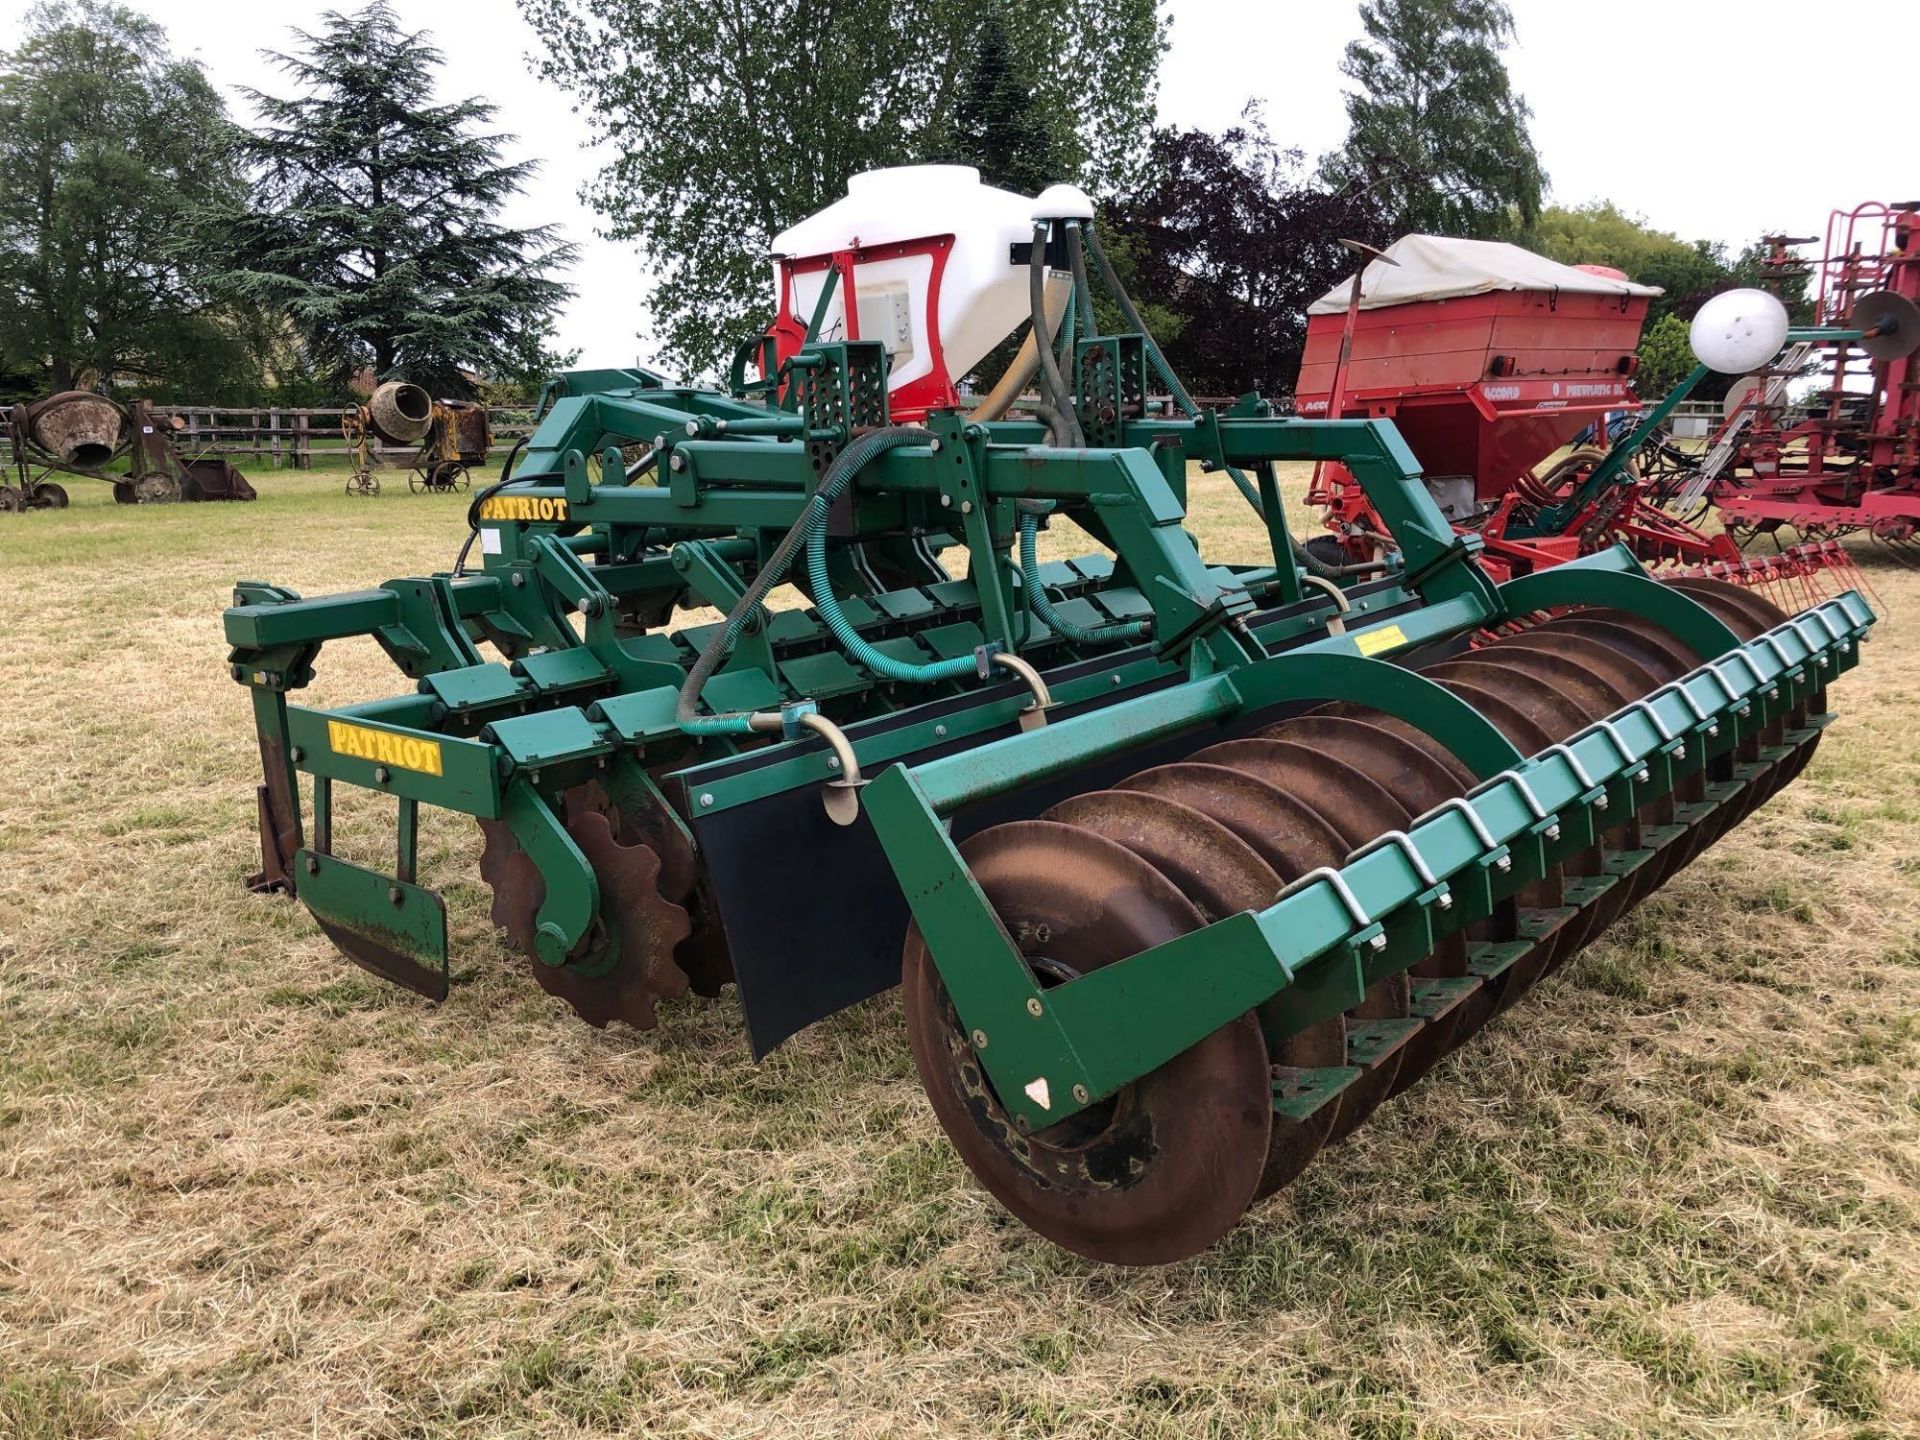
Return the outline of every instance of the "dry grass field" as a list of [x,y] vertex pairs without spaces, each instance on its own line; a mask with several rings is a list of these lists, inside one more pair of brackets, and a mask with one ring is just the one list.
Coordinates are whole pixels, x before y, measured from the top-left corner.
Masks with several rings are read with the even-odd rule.
[[[1209,1254],[1165,1271],[1105,1270],[1048,1247],[1001,1214],[954,1158],[918,1090],[892,995],[840,1016],[753,1065],[731,999],[672,1003],[656,1033],[594,1033],[541,993],[489,930],[474,829],[440,813],[423,827],[424,878],[447,894],[457,953],[453,998],[436,1009],[341,962],[295,903],[248,897],[256,768],[244,691],[225,677],[218,613],[239,576],[324,592],[450,565],[465,501],[405,495],[348,501],[334,476],[261,476],[257,505],[120,509],[79,483],[71,512],[0,519],[0,1437],[399,1436],[1822,1436],[1920,1436],[1920,576],[1861,559],[1895,613],[1835,695],[1844,714],[1804,778]],[[390,694],[399,678],[369,642],[323,656],[321,700]],[[1228,552],[1253,541],[1222,482],[1196,486],[1197,525]],[[341,846],[375,855],[384,817],[343,804]]]

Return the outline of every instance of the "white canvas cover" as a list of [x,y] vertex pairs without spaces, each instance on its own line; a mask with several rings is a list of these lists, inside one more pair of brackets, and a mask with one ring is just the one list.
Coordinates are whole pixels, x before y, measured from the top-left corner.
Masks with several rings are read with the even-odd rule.
[[[1553,261],[1509,243],[1415,234],[1402,237],[1384,251],[1398,266],[1371,260],[1363,271],[1361,309],[1506,291],[1533,291],[1650,297],[1663,293],[1660,289],[1602,275]],[[1344,313],[1349,300],[1351,278],[1344,279],[1309,307],[1309,315]]]

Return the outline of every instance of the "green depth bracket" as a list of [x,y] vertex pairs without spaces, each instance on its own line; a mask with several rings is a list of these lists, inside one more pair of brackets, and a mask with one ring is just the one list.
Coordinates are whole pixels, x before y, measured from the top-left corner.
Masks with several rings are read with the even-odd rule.
[[299,898],[326,934],[345,955],[363,968],[434,1000],[444,1000],[448,990],[448,932],[444,902],[437,894],[407,881],[375,872],[335,857],[301,849],[295,859]]

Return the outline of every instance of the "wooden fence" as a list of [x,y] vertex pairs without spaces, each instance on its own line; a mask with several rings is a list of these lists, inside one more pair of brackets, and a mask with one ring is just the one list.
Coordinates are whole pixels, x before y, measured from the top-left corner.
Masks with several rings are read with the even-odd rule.
[[[341,429],[342,408],[238,407],[156,405],[153,412],[160,417],[178,417],[185,423],[177,438],[178,449],[187,459],[207,454],[267,461],[279,468],[310,469],[314,456],[346,458],[352,450]],[[492,442],[490,454],[502,455],[532,430],[532,407],[489,407]],[[405,466],[418,451],[418,445],[389,446],[369,436],[370,449],[380,460]],[[0,407],[0,464],[11,465],[14,458],[4,407]]]
[[[155,406],[158,417],[177,417],[185,424],[176,441],[183,453],[191,457],[204,453],[252,458],[295,469],[309,469],[315,454],[345,456],[352,448],[341,431],[342,408],[241,407],[235,408],[182,405]],[[503,454],[532,430],[532,407],[489,407],[489,419],[493,442],[490,453]],[[372,453],[404,463],[418,451],[418,445],[389,446],[369,436]]]

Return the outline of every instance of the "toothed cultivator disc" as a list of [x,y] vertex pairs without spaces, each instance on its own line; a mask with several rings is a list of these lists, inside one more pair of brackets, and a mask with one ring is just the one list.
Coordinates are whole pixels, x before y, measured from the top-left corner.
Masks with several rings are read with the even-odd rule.
[[586,785],[565,795],[566,834],[591,867],[603,898],[600,920],[576,951],[555,963],[540,956],[537,913],[547,893],[538,869],[504,824],[483,820],[482,876],[493,889],[492,921],[527,958],[540,988],[564,1000],[582,1020],[600,1029],[617,1020],[641,1030],[657,1024],[656,1002],[686,993],[690,978],[675,956],[693,930],[687,910],[668,895],[684,897],[693,877],[680,865],[673,874],[663,866],[662,851],[631,832],[637,824],[612,807],[599,787]]

